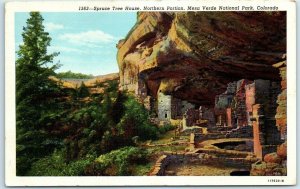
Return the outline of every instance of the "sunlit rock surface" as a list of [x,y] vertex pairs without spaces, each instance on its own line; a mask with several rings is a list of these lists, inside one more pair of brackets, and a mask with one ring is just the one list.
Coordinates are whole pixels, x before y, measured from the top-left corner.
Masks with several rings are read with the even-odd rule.
[[274,68],[272,64],[281,61],[282,57],[286,50],[286,35],[285,12],[190,12],[186,13],[180,12],[176,13],[148,12],[138,13],[137,23],[128,34],[126,38],[120,41],[118,45],[118,53],[117,58],[120,70],[120,87],[138,94],[139,85],[145,84],[147,95],[151,95],[156,97],[157,92],[160,87],[161,83],[168,83],[164,87],[163,92],[171,94],[176,97],[196,104],[207,105],[213,105],[215,96],[226,90],[227,83],[241,79],[257,79],[280,80],[278,69]]
[[[118,51],[117,57],[120,73],[120,89],[135,93],[144,105],[155,111],[160,120],[181,119],[183,125],[192,127],[203,119],[209,119],[203,114],[210,110],[214,124],[208,130],[208,135],[194,135],[208,136],[212,139],[239,137],[253,138],[253,155],[260,160],[251,165],[250,175],[286,175],[286,150],[287,146],[286,139],[287,121],[286,107],[286,12],[280,12],[154,12],[138,13],[137,22],[125,38],[119,41],[117,45]],[[187,111],[179,111],[183,103],[194,105]],[[190,119],[196,115],[200,117],[194,120]],[[190,120],[192,120],[191,124],[184,124]],[[145,104],[144,102],[152,101],[152,103]]]

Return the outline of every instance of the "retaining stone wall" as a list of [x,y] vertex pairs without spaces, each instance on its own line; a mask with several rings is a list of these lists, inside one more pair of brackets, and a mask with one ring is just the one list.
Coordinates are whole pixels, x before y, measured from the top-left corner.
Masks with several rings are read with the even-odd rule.
[[168,165],[173,164],[179,164],[183,163],[188,164],[199,164],[217,166],[226,166],[230,167],[241,168],[250,169],[252,164],[258,160],[255,158],[230,158],[218,157],[214,155],[210,155],[205,153],[188,153],[182,154],[184,153],[178,154],[170,153],[168,154],[162,155],[156,162],[152,170],[149,174],[149,176],[161,176],[165,175],[165,171]]

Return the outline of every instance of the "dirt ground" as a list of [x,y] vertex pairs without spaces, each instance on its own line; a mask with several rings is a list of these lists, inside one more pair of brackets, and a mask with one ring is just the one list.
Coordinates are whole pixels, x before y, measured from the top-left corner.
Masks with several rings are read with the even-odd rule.
[[169,166],[166,170],[166,175],[187,176],[230,176],[230,173],[235,170],[236,170],[236,168],[224,167],[217,167],[205,165],[196,165],[182,164],[180,165],[173,165]]

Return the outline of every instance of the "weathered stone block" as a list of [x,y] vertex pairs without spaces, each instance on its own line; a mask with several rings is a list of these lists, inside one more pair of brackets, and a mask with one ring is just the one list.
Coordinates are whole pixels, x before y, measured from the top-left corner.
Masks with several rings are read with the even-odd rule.
[[287,87],[287,82],[288,81],[285,80],[281,81],[281,87],[282,89],[286,89]]
[[264,161],[268,163],[280,163],[281,162],[281,158],[276,154],[278,153],[273,152],[275,153],[266,154],[264,157]]
[[277,151],[278,156],[282,158],[282,159],[286,159],[287,157],[287,142],[284,143],[278,146]]

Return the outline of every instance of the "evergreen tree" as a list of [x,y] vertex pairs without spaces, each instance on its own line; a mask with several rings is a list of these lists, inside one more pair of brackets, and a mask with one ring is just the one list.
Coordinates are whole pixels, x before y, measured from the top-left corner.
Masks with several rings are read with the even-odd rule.
[[125,110],[124,103],[126,100],[126,96],[120,91],[118,91],[117,97],[115,102],[113,104],[111,113],[112,115],[111,114],[112,120],[113,120],[115,124],[119,123],[124,113],[124,108]]
[[31,12],[25,28],[24,26],[22,35],[23,39],[23,43],[17,53],[18,57],[16,63],[16,95],[17,147],[17,175],[25,175],[32,162],[36,160],[49,152],[49,142],[45,142],[47,138],[47,134],[44,130],[44,121],[48,116],[50,111],[55,105],[54,101],[59,91],[58,85],[53,81],[49,79],[49,76],[54,75],[54,71],[58,65],[56,64],[50,65],[53,61],[54,57],[58,55],[58,53],[47,54],[47,48],[50,44],[51,39],[48,32],[44,32],[43,19],[40,13],[36,12]]

